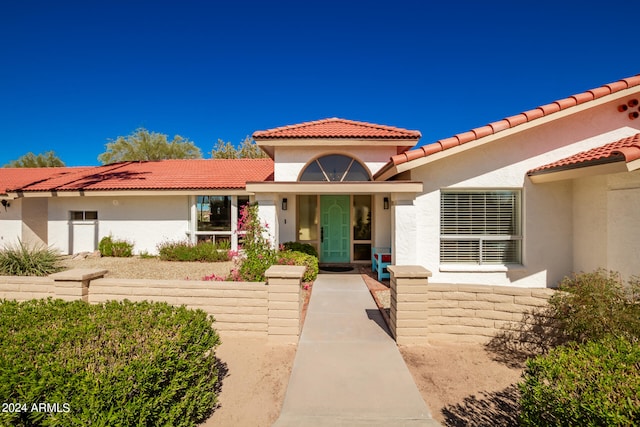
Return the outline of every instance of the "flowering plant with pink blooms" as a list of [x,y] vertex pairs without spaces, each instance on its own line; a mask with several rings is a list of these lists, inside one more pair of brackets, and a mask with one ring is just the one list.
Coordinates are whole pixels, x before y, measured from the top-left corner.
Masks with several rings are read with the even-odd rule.
[[265,271],[271,266],[276,264],[283,265],[301,265],[307,268],[302,282],[312,282],[318,274],[318,261],[317,257],[294,251],[286,250],[284,245],[280,245],[280,250],[275,250],[267,236],[268,224],[262,224],[258,216],[258,206],[254,204],[247,204],[241,210],[238,225],[238,231],[244,233],[244,238],[242,246],[242,252],[234,251],[229,251],[229,256],[234,262],[235,266],[226,278],[214,274],[204,277],[203,280],[218,281],[265,281]]

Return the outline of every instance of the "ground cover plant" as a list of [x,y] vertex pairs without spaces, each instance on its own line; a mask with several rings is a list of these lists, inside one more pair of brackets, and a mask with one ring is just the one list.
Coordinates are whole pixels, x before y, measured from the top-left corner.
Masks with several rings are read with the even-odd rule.
[[[220,340],[212,326],[213,319],[203,312],[157,303],[110,302],[103,305],[91,305],[80,301],[70,302],[49,299],[23,302],[0,301],[0,401],[13,405],[10,411],[0,412],[0,425],[25,426],[103,426],[126,425],[154,426],[158,425],[193,426],[205,419],[215,405],[217,375],[214,351]],[[41,404],[49,404],[49,410],[37,411]]]
[[564,280],[558,292],[549,300],[549,306],[540,317],[553,320],[553,328],[557,330],[566,344],[559,346],[548,353],[528,360],[519,388],[521,393],[521,421],[524,426],[617,425],[640,425],[640,296],[638,280],[634,278],[624,284],[617,273],[599,270],[592,273],[581,274]]
[[170,261],[179,261],[186,262],[190,261],[207,262],[219,262],[230,260],[229,254],[230,244],[226,241],[221,243],[207,242],[201,242],[194,244],[188,241],[173,241],[161,243],[158,247],[159,256],[161,260]]
[[126,240],[120,239],[115,239],[110,235],[102,238],[99,243],[98,248],[102,256],[111,257],[132,257],[134,244]]
[[16,244],[7,246],[0,251],[0,274],[4,275],[21,276],[45,276],[59,271],[63,268],[59,265],[61,258],[60,254],[56,251],[45,246],[29,246],[19,240]]

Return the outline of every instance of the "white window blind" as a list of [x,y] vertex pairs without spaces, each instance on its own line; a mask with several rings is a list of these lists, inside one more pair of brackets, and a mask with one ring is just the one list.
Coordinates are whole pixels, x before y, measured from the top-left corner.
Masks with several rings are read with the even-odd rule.
[[516,190],[450,191],[441,191],[440,263],[495,264],[521,264],[521,192]]

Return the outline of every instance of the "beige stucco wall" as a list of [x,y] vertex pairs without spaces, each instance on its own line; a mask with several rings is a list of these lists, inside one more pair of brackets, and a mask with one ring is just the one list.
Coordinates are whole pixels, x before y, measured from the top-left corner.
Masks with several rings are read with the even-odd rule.
[[574,271],[585,272],[601,268],[620,272],[625,279],[633,275],[640,275],[640,228],[637,224],[640,217],[640,170],[635,172],[603,175],[574,180],[574,204],[573,208],[574,224]]
[[[424,182],[424,192],[416,198],[416,227],[415,236],[408,235],[396,240],[398,244],[415,245],[415,252],[398,249],[397,254],[407,253],[408,257],[398,256],[396,264],[419,264],[433,272],[432,282],[443,283],[480,284],[525,287],[553,287],[566,275],[574,271],[574,249],[578,246],[572,242],[576,231],[573,222],[573,197],[584,197],[581,193],[574,193],[572,181],[534,185],[525,174],[529,170],[588,149],[603,145],[640,132],[638,121],[630,121],[626,115],[618,113],[616,107],[621,100],[594,108],[466,151],[424,165],[412,170],[412,179]],[[523,265],[515,267],[495,266],[444,266],[439,263],[440,192],[441,188],[519,188],[523,190]]]
[[27,198],[22,200],[23,217],[22,226],[22,241],[31,246],[39,246],[48,244],[48,198]]

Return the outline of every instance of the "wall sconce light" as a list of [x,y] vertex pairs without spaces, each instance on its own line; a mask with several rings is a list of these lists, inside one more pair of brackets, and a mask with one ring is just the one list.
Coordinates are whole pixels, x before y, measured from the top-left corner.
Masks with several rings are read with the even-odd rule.
[[282,201],[282,206],[281,204],[282,210],[286,211],[288,207],[288,202],[287,198],[283,198]]
[[8,200],[4,199],[1,202],[1,203],[4,208],[6,212],[7,210],[7,208],[10,207],[10,202]]
[[389,208],[389,199],[388,197],[384,197],[383,202],[383,206],[384,210],[388,210]]

